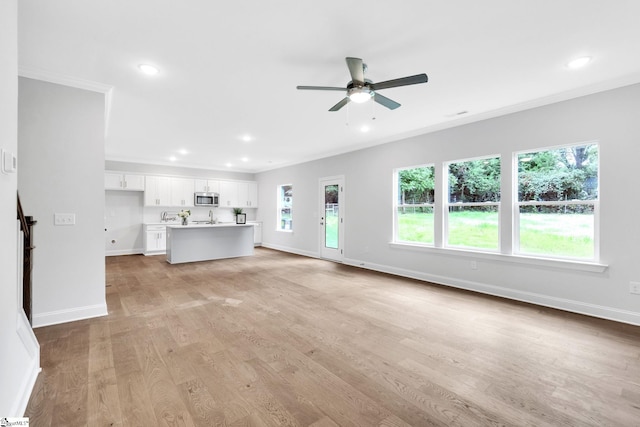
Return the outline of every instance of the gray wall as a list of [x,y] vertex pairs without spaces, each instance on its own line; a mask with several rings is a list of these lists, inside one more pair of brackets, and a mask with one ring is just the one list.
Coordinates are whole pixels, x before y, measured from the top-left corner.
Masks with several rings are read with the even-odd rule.
[[[319,256],[318,179],[325,176],[344,175],[346,197],[345,262],[351,264],[449,285],[636,324],[640,324],[640,296],[629,294],[629,281],[640,281],[640,227],[636,217],[640,209],[640,198],[633,193],[640,150],[640,85],[634,85],[420,136],[338,156],[257,174],[260,202],[259,216],[263,222],[263,245],[311,256]],[[392,244],[393,193],[392,182],[393,169],[435,162],[437,168],[445,161],[497,154],[503,158],[503,184],[511,181],[513,172],[509,165],[514,151],[555,146],[590,141],[600,141],[600,165],[601,215],[600,219],[601,259],[609,267],[603,272],[595,272],[574,263],[542,262],[529,263],[523,259],[507,255],[486,255],[443,249],[412,249]],[[285,183],[294,184],[294,233],[276,232],[276,186]],[[510,252],[510,206],[512,195],[503,190],[502,199],[505,207],[501,232],[503,252]],[[470,268],[470,260],[477,261],[477,271]]]
[[[0,341],[1,345],[0,356],[0,417],[18,417],[23,415],[39,370],[39,346],[22,309],[21,300],[22,285],[17,273],[18,268],[17,243],[19,237],[18,226],[16,219],[16,193],[18,186],[18,173],[6,174],[0,173],[0,245]],[[17,133],[18,107],[17,60],[17,0],[0,1],[0,80],[0,149],[18,154]]]
[[[38,221],[35,237],[37,252],[33,274],[34,326],[40,326],[107,314],[105,297],[104,230],[104,136],[105,99],[104,94],[25,78],[19,78],[19,190],[25,207]],[[76,224],[72,226],[54,226],[54,213],[75,213]]]

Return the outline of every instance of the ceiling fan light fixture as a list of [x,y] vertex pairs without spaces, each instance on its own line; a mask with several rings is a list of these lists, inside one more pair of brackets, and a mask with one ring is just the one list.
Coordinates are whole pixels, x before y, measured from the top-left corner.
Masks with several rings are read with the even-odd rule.
[[363,103],[368,101],[373,98],[374,92],[369,89],[365,87],[360,88],[353,88],[349,90],[348,95],[350,100],[355,103]]

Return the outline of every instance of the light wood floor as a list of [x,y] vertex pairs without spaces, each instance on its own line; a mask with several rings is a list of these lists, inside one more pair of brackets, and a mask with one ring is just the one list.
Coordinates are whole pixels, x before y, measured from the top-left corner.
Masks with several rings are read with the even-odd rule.
[[390,426],[480,426],[485,425],[534,426],[640,426],[640,328],[457,290],[265,249],[257,249],[254,257],[170,266],[162,257],[127,256],[107,258],[107,298],[110,316],[37,329],[43,367],[27,410],[32,426]]

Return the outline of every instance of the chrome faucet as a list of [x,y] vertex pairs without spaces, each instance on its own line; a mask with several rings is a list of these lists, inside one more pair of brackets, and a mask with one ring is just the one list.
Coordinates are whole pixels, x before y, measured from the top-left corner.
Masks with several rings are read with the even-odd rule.
[[213,212],[212,210],[209,210],[209,221],[212,225],[214,223]]

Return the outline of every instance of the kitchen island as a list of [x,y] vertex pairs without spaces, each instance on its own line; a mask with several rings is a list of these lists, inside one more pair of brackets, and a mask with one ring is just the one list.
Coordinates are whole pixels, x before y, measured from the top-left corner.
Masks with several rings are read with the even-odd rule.
[[178,225],[166,225],[166,251],[167,261],[172,264],[219,259],[254,255],[254,232],[252,224],[220,223],[222,224],[190,224],[186,226]]

